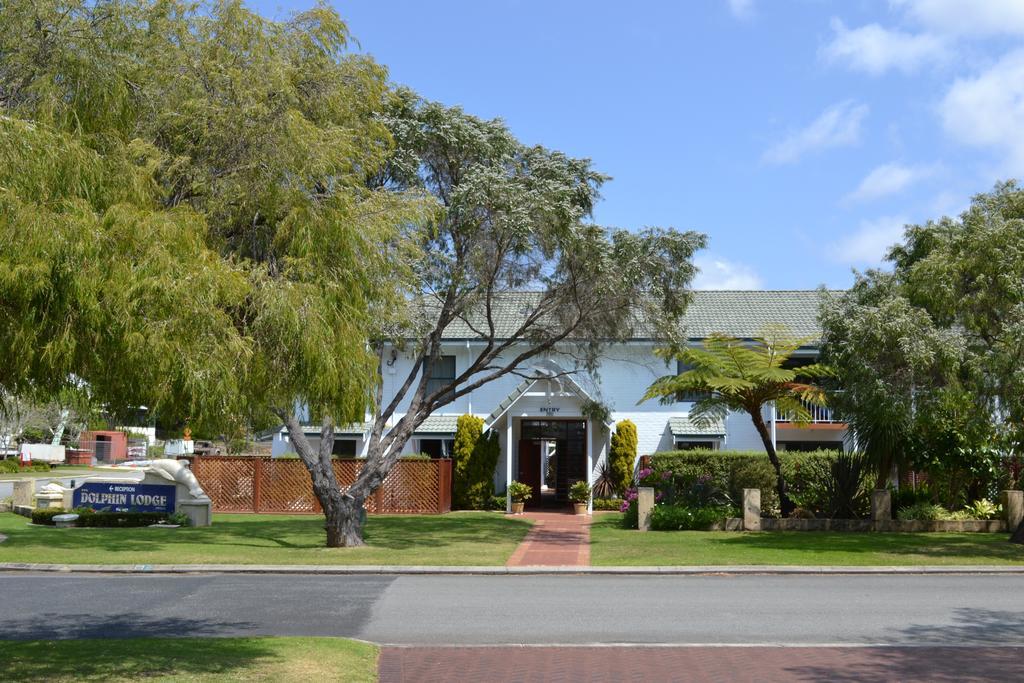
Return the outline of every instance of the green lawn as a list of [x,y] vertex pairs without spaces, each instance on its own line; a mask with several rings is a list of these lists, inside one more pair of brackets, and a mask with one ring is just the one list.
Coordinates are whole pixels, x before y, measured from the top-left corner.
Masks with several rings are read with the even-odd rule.
[[338,680],[365,682],[376,681],[378,648],[370,644],[338,638],[209,638],[132,639],[118,640],[0,641],[0,680],[13,681],[187,681],[293,681]]
[[1024,564],[1024,546],[1007,543],[1008,534],[966,533],[945,533],[735,532],[640,532],[621,528],[621,514],[610,513],[595,517],[591,530],[591,560],[594,565],[619,566],[662,565],[923,565]]
[[323,517],[314,515],[293,516],[229,514],[214,515],[214,526],[203,528],[163,529],[108,529],[84,528],[61,529],[29,526],[26,518],[9,513],[0,513],[0,533],[9,537],[0,546],[0,562],[64,563],[69,564],[384,564],[407,565],[503,565],[526,533],[530,523],[494,512],[456,512],[444,515],[400,516],[369,516],[365,536],[367,546],[353,549],[329,549],[324,547]]

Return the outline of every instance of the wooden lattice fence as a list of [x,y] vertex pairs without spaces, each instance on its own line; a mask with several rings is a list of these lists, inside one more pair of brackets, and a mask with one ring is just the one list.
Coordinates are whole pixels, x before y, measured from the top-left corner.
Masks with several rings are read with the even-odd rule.
[[[213,502],[213,509],[218,512],[295,513],[321,513],[321,508],[313,493],[309,474],[302,462],[296,459],[280,459],[239,456],[197,456],[192,458],[191,469]],[[398,462],[375,493],[366,502],[367,512],[390,514],[441,514],[451,510],[452,464],[450,460],[410,460]],[[363,463],[361,459],[335,459],[334,464],[335,473],[342,490],[353,483]]]

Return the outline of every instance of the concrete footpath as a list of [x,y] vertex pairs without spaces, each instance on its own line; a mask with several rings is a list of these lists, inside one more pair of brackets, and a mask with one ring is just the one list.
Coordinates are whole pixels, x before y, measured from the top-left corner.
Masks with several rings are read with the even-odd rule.
[[1024,574],[1024,565],[933,565],[911,566],[848,566],[758,565],[631,566],[556,566],[538,565],[504,566],[354,565],[241,565],[219,564],[57,564],[0,562],[0,572],[148,574],[287,574],[324,575],[562,575],[567,574],[590,575],[877,575],[914,575],[918,574],[941,575],[963,574],[984,575],[1007,575]]

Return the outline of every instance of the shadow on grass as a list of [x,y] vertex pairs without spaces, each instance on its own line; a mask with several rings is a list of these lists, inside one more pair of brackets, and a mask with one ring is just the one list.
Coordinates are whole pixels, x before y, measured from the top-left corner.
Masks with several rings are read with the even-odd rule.
[[[326,535],[323,516],[217,515],[212,527],[174,530],[141,528],[131,529],[60,529],[29,526],[24,518],[3,513],[8,519],[0,525],[0,530],[8,536],[4,549],[27,551],[37,547],[72,551],[76,549],[119,555],[146,552],[172,551],[186,546],[233,547],[255,550],[271,548],[294,549],[319,549],[324,547]],[[445,515],[401,516],[370,516],[365,527],[365,540],[370,547],[388,550],[405,550],[429,547],[433,548],[468,543],[490,545],[518,542],[530,526],[526,521],[509,519],[498,513],[453,513]]]
[[103,679],[120,678],[131,679],[172,674],[188,676],[211,675],[229,676],[234,671],[251,667],[255,661],[277,661],[280,657],[257,639],[209,637],[237,633],[251,626],[246,622],[233,622],[186,618],[152,618],[140,613],[129,613],[116,617],[90,617],[55,613],[38,615],[28,619],[5,621],[4,637],[19,639],[0,641],[0,680]]
[[1024,547],[1009,543],[1004,534],[904,533],[842,532],[774,532],[738,533],[729,536],[719,535],[708,539],[709,545],[718,544],[732,548],[811,553],[877,553],[897,555],[912,555],[936,558],[974,557],[1024,561]]
[[890,639],[896,647],[855,649],[840,667],[807,666],[790,667],[786,670],[797,680],[828,680],[843,683],[883,681],[1008,681],[1024,679],[1024,647],[1018,645],[1024,641],[1024,613],[963,608],[954,610],[954,623],[947,625],[911,625],[898,630]]

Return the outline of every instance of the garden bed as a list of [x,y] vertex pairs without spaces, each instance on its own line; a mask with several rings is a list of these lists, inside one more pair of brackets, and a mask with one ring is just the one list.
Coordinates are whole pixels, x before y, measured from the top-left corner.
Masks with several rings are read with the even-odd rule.
[[964,533],[979,532],[998,533],[1007,531],[1006,520],[960,520],[956,521],[944,520],[927,521],[919,520],[894,520],[873,522],[868,519],[817,519],[795,518],[761,518],[761,531],[828,531],[867,532],[871,531],[916,533],[923,532],[949,532]]

